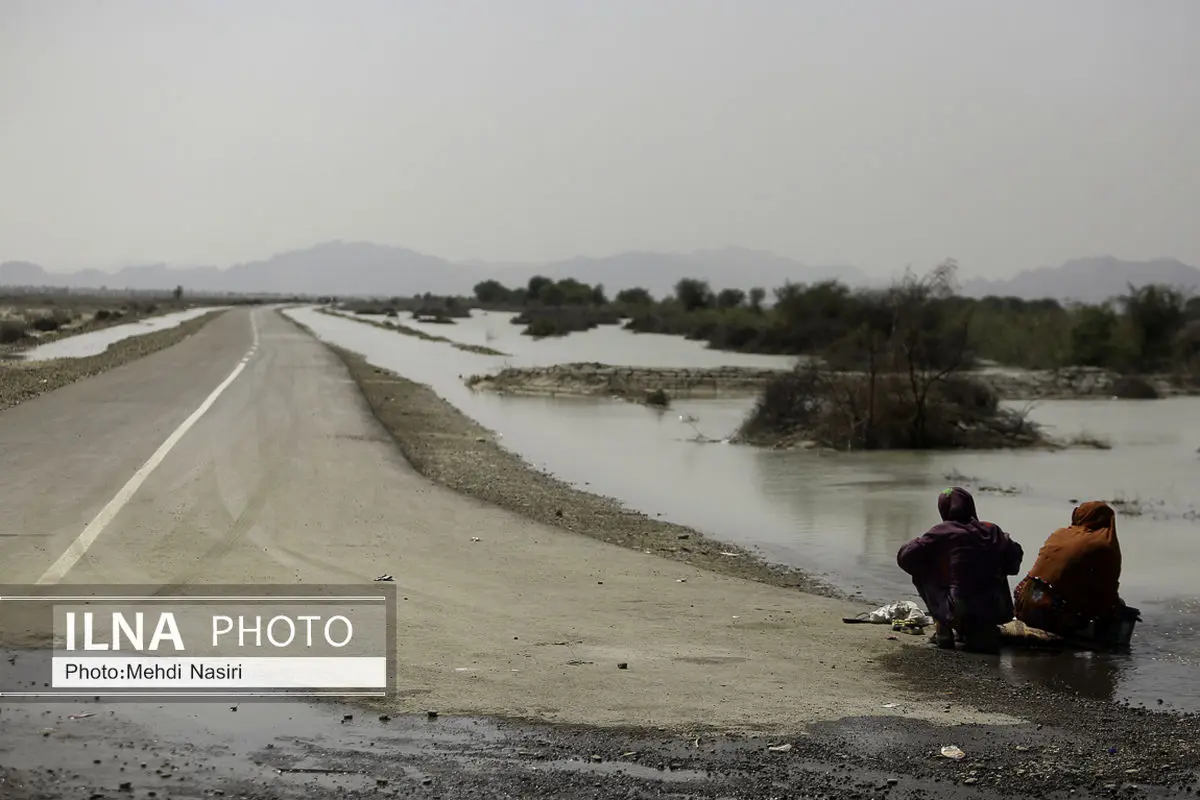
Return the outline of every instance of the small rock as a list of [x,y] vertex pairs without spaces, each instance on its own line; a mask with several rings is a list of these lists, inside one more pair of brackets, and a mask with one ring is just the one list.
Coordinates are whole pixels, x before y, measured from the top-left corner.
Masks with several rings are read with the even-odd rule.
[[427,718],[431,720],[438,718],[438,712],[430,709],[427,713]]
[[385,723],[390,721],[391,720],[390,716],[389,716],[385,714],[379,717],[379,721]]
[[628,664],[625,662],[621,662],[617,664],[617,668],[621,670],[624,670],[628,668]]
[[344,714],[342,718],[342,723],[348,722],[353,720],[353,714]]
[[125,792],[133,792],[132,782],[122,782],[118,787],[120,791]]
[[976,785],[979,781],[979,779],[975,777],[970,777],[964,780],[964,785]]

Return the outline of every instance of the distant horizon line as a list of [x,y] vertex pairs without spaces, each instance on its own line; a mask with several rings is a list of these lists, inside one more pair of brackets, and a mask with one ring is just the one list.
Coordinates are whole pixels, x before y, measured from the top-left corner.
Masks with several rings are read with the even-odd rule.
[[[224,265],[177,262],[162,260],[132,260],[120,266],[51,267],[42,262],[18,258],[0,259],[0,265],[12,263],[32,264],[50,274],[61,275],[90,272],[115,275],[125,270],[159,268],[169,270],[212,270],[223,272],[245,265],[266,262],[281,256],[306,252],[329,246],[366,246],[407,252],[445,262],[449,266],[477,269],[491,268],[516,270],[550,266],[578,260],[601,261],[622,256],[638,255],[673,256],[691,256],[742,251],[791,262],[808,269],[832,270],[843,269],[855,271],[866,277],[883,277],[905,267],[894,267],[890,270],[869,269],[855,264],[808,262],[770,250],[742,245],[728,245],[687,250],[661,250],[634,248],[612,251],[604,255],[578,253],[570,256],[539,260],[521,260],[473,258],[452,259],[403,245],[360,239],[328,239],[306,246],[280,250],[260,258],[235,261]],[[1069,258],[1055,265],[1046,264],[1030,267],[1018,267],[1004,275],[988,277],[962,272],[963,277],[969,280],[988,282],[1005,281],[1031,271],[1060,268],[1073,262],[1105,259],[1142,264],[1172,262],[1188,267],[1192,266],[1178,257],[1162,255],[1144,258],[1127,258],[1106,253]],[[964,266],[959,260],[960,269]]]

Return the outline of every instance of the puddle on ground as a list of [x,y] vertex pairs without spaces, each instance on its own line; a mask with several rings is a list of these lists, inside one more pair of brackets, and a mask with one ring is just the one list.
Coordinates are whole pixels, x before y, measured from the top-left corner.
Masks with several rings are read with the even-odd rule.
[[638,779],[667,782],[685,782],[707,780],[711,775],[706,771],[679,769],[659,769],[632,763],[609,761],[555,760],[540,763],[532,768],[585,773],[600,775],[623,775]]
[[338,791],[361,791],[387,785],[387,781],[380,782],[375,777],[356,772],[318,767],[294,767],[276,770],[276,782],[285,783],[300,787]]

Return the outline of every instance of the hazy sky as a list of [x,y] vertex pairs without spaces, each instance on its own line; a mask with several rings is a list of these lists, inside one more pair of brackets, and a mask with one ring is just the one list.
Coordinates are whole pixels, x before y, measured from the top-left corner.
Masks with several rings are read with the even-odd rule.
[[637,249],[685,250],[736,245],[772,250],[813,264],[850,263],[879,272],[956,256],[968,274],[998,275],[1085,255],[1200,258],[1200,0],[480,0],[194,0],[0,0],[0,260],[27,258],[54,269],[153,260],[224,265],[330,239],[377,240],[455,259],[536,260]]

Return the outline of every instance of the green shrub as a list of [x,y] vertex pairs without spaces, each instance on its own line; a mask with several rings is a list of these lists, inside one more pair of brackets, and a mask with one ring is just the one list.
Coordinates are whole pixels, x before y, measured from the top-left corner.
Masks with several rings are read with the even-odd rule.
[[23,321],[13,320],[7,320],[0,323],[0,344],[12,344],[17,343],[29,337],[28,326]]
[[670,398],[666,391],[660,388],[658,388],[647,391],[644,400],[645,404],[652,406],[665,408],[670,406]]

